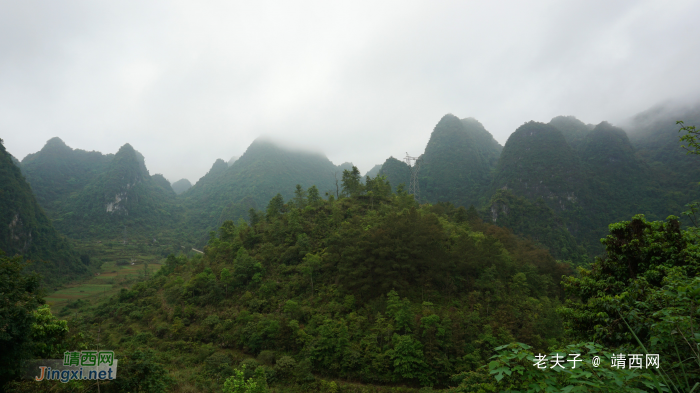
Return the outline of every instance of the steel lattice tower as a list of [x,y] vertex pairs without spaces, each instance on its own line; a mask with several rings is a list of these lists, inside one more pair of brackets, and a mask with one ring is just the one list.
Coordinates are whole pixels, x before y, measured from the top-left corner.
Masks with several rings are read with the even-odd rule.
[[[409,193],[414,195],[414,199],[419,202],[420,198],[419,193],[420,193],[419,186],[418,177],[417,177],[420,167],[422,161],[421,157],[413,157],[406,153],[405,161],[407,165],[411,168],[411,180],[409,188]],[[414,163],[412,166],[412,162]]]

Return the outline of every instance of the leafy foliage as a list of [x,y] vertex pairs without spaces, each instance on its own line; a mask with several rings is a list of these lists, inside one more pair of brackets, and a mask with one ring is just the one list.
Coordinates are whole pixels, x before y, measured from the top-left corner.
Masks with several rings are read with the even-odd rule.
[[53,283],[60,281],[69,275],[78,275],[88,272],[88,267],[79,260],[78,254],[67,240],[56,231],[42,209],[37,203],[29,185],[25,180],[18,167],[14,166],[0,139],[0,249],[9,255],[21,254],[26,258],[35,261],[27,268],[42,273],[46,282]]
[[32,355],[32,342],[29,334],[36,319],[36,315],[34,312],[43,301],[40,289],[40,277],[36,274],[24,275],[22,271],[24,267],[21,257],[7,258],[0,251],[0,388],[17,373],[21,360],[28,358]]
[[[386,193],[390,186],[382,176],[367,179],[361,193],[336,200],[332,197],[304,203],[304,195],[313,195],[312,189],[298,190],[295,197],[285,204],[280,195],[272,198],[267,217],[254,224],[225,222],[205,247],[205,255],[189,259],[171,256],[156,276],[96,308],[84,323],[101,319],[108,345],[118,348],[135,343],[136,339],[120,340],[115,328],[128,325],[133,337],[148,335],[150,346],[166,350],[188,342],[205,352],[196,359],[188,357],[189,367],[199,367],[218,379],[230,363],[222,357],[241,352],[258,357],[269,365],[259,367],[252,362],[245,370],[259,370],[270,384],[316,384],[321,376],[349,378],[367,383],[401,383],[416,386],[448,386],[452,374],[474,369],[489,356],[492,345],[518,339],[542,349],[562,338],[561,324],[555,311],[562,289],[556,284],[561,276],[571,271],[568,265],[558,263],[545,251],[505,230],[480,221],[476,216],[449,204],[418,206],[410,195]],[[253,388],[245,371],[243,379],[236,371],[225,389]],[[352,185],[357,178],[348,170]],[[212,342],[220,349],[207,349]]]

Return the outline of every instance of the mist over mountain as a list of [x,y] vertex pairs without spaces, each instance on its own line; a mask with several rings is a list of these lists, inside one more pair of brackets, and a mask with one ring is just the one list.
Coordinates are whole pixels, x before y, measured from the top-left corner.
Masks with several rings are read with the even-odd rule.
[[[263,138],[254,141],[240,158],[230,164],[219,158],[193,186],[186,178],[171,184],[160,174],[149,175],[144,156],[127,143],[114,155],[73,150],[56,137],[17,166],[3,149],[0,153],[0,192],[7,196],[0,200],[0,249],[48,262],[32,265],[52,282],[81,275],[90,268],[58,230],[88,252],[115,255],[114,240],[127,230],[135,242],[117,245],[119,250],[152,252],[151,258],[164,261],[154,279],[150,279],[145,262],[141,282],[119,293],[119,302],[109,301],[99,314],[119,329],[126,322],[164,344],[184,337],[197,343],[225,340],[226,350],[257,351],[259,360],[282,353],[288,358],[305,356],[327,332],[362,331],[337,338],[358,345],[386,320],[382,312],[404,330],[370,353],[377,359],[400,347],[397,340],[410,340],[432,354],[423,361],[428,369],[443,370],[439,380],[445,387],[465,355],[454,345],[438,346],[439,331],[474,325],[472,336],[446,334],[442,340],[476,343],[494,331],[543,346],[565,337],[561,322],[562,275],[571,278],[573,266],[585,267],[598,255],[597,264],[617,252],[609,244],[637,236],[653,231],[679,245],[676,220],[663,229],[636,216],[634,223],[624,222],[640,212],[653,219],[679,213],[698,196],[695,161],[675,146],[678,132],[662,118],[640,121],[635,134],[606,122],[588,126],[572,116],[557,116],[548,123],[530,121],[515,129],[502,148],[479,121],[447,114],[438,121],[419,159],[420,198],[407,194],[413,168],[392,156],[362,177],[349,161],[336,166],[324,154],[287,149]],[[353,374],[374,383],[395,383],[397,379],[356,369]],[[313,338],[300,343],[285,328],[273,328],[263,339],[256,336],[268,326],[288,327]],[[43,201],[52,211],[53,227],[31,192],[44,194]],[[333,362],[315,360],[304,369],[329,370]],[[203,369],[224,358],[208,350]],[[323,328],[313,329],[313,315],[323,315]],[[32,177],[34,190],[22,178],[20,168]],[[141,311],[120,314],[120,306]],[[72,304],[61,309],[64,314],[72,313]],[[53,182],[69,182],[54,190]],[[280,352],[268,350],[280,342]],[[353,352],[340,353],[355,360]],[[140,303],[157,305],[147,310]],[[451,355],[455,361],[437,360]],[[239,313],[224,319],[232,309]],[[600,240],[607,235],[606,249]]]
[[[432,131],[421,160],[418,178],[421,202],[447,202],[466,207],[474,205],[485,218],[546,245],[557,258],[576,259],[576,255],[601,252],[598,240],[605,230],[607,223],[627,218],[640,211],[654,219],[680,213],[687,202],[686,195],[700,198],[700,190],[692,180],[700,176],[696,157],[686,155],[678,145],[675,121],[669,121],[679,113],[657,110],[634,117],[626,127],[633,129],[628,137],[626,130],[604,122],[594,126],[585,124],[573,116],[557,116],[548,123],[527,122],[513,132],[504,146],[500,146],[480,122],[472,118],[461,119],[451,114],[443,116]],[[321,153],[286,149],[264,138],[254,141],[242,156],[216,160],[209,171],[193,185],[184,178],[170,185],[162,175],[149,175],[143,156],[127,144],[115,155],[72,149],[54,137],[38,152],[27,156],[20,165],[39,201],[63,233],[80,238],[116,233],[125,226],[145,232],[158,232],[174,225],[188,229],[179,231],[180,235],[201,242],[209,231],[227,220],[249,219],[249,210],[264,211],[271,198],[280,193],[285,200],[291,199],[297,183],[305,190],[315,185],[321,194],[339,196],[343,171],[353,169],[350,162],[335,165]],[[395,192],[401,183],[408,190],[412,170],[404,161],[391,157],[366,173],[370,176],[385,175]],[[681,113],[690,123],[700,119],[700,112],[696,109]]]
[[[648,164],[650,172],[649,178],[654,180],[658,185],[657,189],[664,195],[663,202],[657,203],[655,208],[661,217],[672,214],[677,215],[689,201],[700,199],[700,188],[697,183],[700,175],[700,157],[688,153],[682,147],[678,139],[680,126],[675,123],[682,120],[687,125],[700,125],[700,104],[688,107],[663,106],[656,106],[633,117],[625,123],[624,128],[629,131],[629,140],[636,150],[635,154],[638,159]],[[680,195],[676,190],[684,190]]]
[[46,195],[42,202],[51,210],[54,224],[63,233],[75,238],[90,238],[117,235],[126,227],[136,231],[155,233],[163,226],[176,222],[174,208],[175,194],[167,180],[160,174],[151,176],[146,167],[144,157],[129,144],[123,145],[115,155],[106,155],[96,152],[89,153],[69,148],[59,138],[54,138],[39,152],[24,159],[22,165],[38,195]]
[[378,174],[382,167],[382,164],[378,164],[374,166],[364,174],[363,178],[369,177],[374,178]]
[[574,116],[556,116],[548,123],[557,128],[562,134],[571,148],[578,151],[583,147],[585,138],[594,127],[593,125],[585,124]]
[[322,194],[336,195],[339,190],[343,170],[352,169],[352,163],[346,163],[336,166],[322,154],[285,149],[270,141],[262,138],[253,142],[242,156],[229,167],[222,159],[217,160],[208,173],[193,186],[181,195],[184,205],[188,210],[188,226],[204,233],[227,220],[236,220],[247,217],[250,209],[262,210],[266,207],[271,198],[280,192],[285,200],[290,199],[297,184],[306,189],[315,185]]
[[[625,125],[631,132],[603,121],[596,126],[584,123],[573,116],[557,116],[547,124],[532,121],[524,124],[511,135],[502,149],[475,119],[463,119],[462,124],[472,124],[471,133],[459,127],[457,117],[445,115],[435,128],[424,154],[419,174],[421,199],[434,203],[441,199],[467,208],[472,203],[481,210],[483,216],[520,234],[534,239],[547,246],[554,255],[561,258],[579,260],[577,256],[585,254],[592,256],[602,251],[599,241],[607,229],[607,223],[628,219],[636,213],[643,213],[652,219],[662,219],[671,214],[678,215],[690,201],[700,198],[697,180],[700,176],[700,163],[697,156],[687,155],[680,147],[675,117],[686,119],[688,124],[700,124],[700,106],[682,111],[658,110],[638,115]],[[412,170],[403,162],[392,157],[386,160],[379,173],[387,176],[394,189],[400,183],[409,184]]]
[[186,191],[190,188],[192,187],[192,185],[189,180],[183,178],[171,184],[171,187],[173,190],[177,195],[181,194]]

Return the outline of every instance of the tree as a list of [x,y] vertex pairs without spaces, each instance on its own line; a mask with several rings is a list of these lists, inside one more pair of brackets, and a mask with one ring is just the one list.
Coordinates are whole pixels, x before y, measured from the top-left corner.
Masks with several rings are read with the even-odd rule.
[[383,198],[389,198],[391,195],[391,186],[385,175],[378,175],[374,178],[366,177],[366,188],[367,192],[372,192],[374,197]]
[[353,166],[351,171],[345,170],[343,172],[342,179],[342,183],[343,195],[347,197],[355,197],[361,195],[364,191],[364,187],[361,182],[361,178],[360,173],[357,167]]
[[426,364],[424,360],[423,345],[418,341],[409,335],[399,335],[395,333],[392,338],[394,348],[389,351],[389,357],[393,360],[394,370],[397,379],[416,379],[420,380],[422,384],[426,384],[427,380],[426,372]]
[[68,332],[68,325],[66,320],[60,320],[53,316],[48,305],[42,305],[34,312],[35,322],[31,328],[31,339],[33,343],[33,356],[36,358],[46,359],[59,358],[67,349],[65,342],[66,336]]
[[318,255],[312,254],[307,254],[305,257],[300,269],[302,273],[308,275],[311,281],[312,297],[314,292],[313,287],[313,275],[316,270],[320,267],[322,259]]
[[231,273],[228,268],[224,268],[221,270],[220,277],[220,282],[224,285],[225,289],[225,296],[227,296],[227,290],[228,286],[232,283],[233,279],[233,275]]
[[245,371],[246,365],[244,364],[241,368],[234,370],[234,375],[230,377],[224,382],[223,393],[264,393],[268,392],[266,379],[265,377],[264,370],[260,367],[256,368],[254,376],[245,381]]
[[144,351],[138,350],[126,354],[120,357],[119,362],[119,377],[109,383],[115,384],[120,391],[141,392],[154,392],[156,393],[168,391],[168,387],[174,382],[169,376],[162,364],[158,363],[154,355],[153,351],[149,349]]
[[266,217],[269,222],[275,219],[281,215],[283,211],[284,207],[284,199],[279,192],[276,196],[271,199],[267,207],[266,213]]
[[683,121],[678,121],[675,123],[681,126],[678,132],[688,132],[684,135],[680,136],[680,141],[688,144],[688,146],[682,144],[682,148],[686,149],[688,154],[693,154],[700,155],[700,130],[696,130],[696,126],[685,126]]
[[308,189],[308,202],[311,206],[315,206],[318,204],[321,199],[318,188],[314,185]]
[[[594,338],[611,345],[620,345],[630,341],[627,329],[619,315],[621,296],[626,293],[626,302],[646,302],[655,288],[659,288],[663,285],[664,279],[675,266],[691,277],[700,273],[700,262],[697,256],[697,246],[688,231],[682,231],[677,217],[669,216],[665,222],[661,221],[647,222],[643,215],[636,215],[630,220],[609,225],[610,234],[601,240],[606,250],[604,257],[597,257],[590,269],[579,268],[579,275],[567,277],[562,282],[567,292],[573,297],[561,311],[568,328],[579,338]],[[644,341],[647,337],[648,329],[644,328],[639,333]]]
[[32,327],[36,320],[36,316],[34,312],[43,301],[40,289],[40,277],[35,273],[23,275],[22,271],[26,264],[22,262],[22,257],[7,258],[0,250],[0,387],[16,375],[21,360],[28,358],[32,355],[31,340]]
[[396,323],[396,329],[404,333],[411,333],[413,324],[414,314],[410,311],[411,303],[406,297],[401,301],[396,291],[392,290],[387,295],[387,307],[386,312],[387,316],[393,317]]
[[250,225],[251,227],[255,227],[258,223],[262,221],[262,213],[258,213],[255,209],[251,208],[250,210],[249,208],[249,219]]
[[263,269],[262,264],[253,257],[249,255],[245,248],[241,247],[238,251],[234,263],[234,273],[233,271],[234,280],[237,286],[244,286],[252,281],[257,283],[262,279]]
[[300,186],[302,185],[297,184],[296,187],[295,191],[294,204],[297,208],[302,209],[306,206],[307,202],[307,197],[306,199],[307,192]]

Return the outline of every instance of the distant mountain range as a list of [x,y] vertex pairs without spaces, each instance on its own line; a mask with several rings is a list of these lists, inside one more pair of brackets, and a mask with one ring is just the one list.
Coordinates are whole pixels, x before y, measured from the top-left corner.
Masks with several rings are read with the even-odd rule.
[[[547,123],[527,122],[516,130],[502,147],[478,120],[447,114],[438,122],[420,159],[418,178],[421,202],[449,202],[463,207],[475,206],[483,218],[543,244],[558,258],[582,262],[601,251],[599,240],[607,231],[607,225],[642,212],[652,219],[662,219],[671,214],[678,215],[687,203],[700,198],[700,157],[687,155],[680,147],[675,119],[684,119],[689,124],[700,124],[700,108],[681,113],[646,112],[637,116],[623,129],[604,122],[597,125],[586,124],[571,116],[558,116]],[[54,137],[39,152],[26,156],[19,165],[37,200],[59,231],[73,238],[97,238],[118,236],[124,228],[147,236],[164,231],[176,231],[194,243],[200,243],[225,220],[248,219],[250,209],[262,211],[278,192],[286,200],[292,199],[297,183],[305,190],[315,185],[322,195],[338,197],[343,171],[352,169],[352,163],[336,165],[321,154],[286,150],[264,139],[255,140],[242,156],[214,162],[209,172],[193,185],[186,178],[171,184],[160,174],[149,175],[143,156],[127,143],[114,155],[73,149]],[[386,176],[395,192],[399,184],[409,185],[412,169],[400,159],[391,157],[367,172],[366,176]],[[6,152],[6,162],[14,162]]]
[[[631,218],[633,214],[642,213],[651,219],[663,219],[672,214],[678,215],[685,210],[684,205],[700,198],[700,157],[686,155],[680,146],[675,119],[687,119],[687,124],[700,124],[700,108],[688,111],[661,116],[657,113],[636,116],[628,127],[631,134],[604,121],[596,126],[585,124],[572,116],[558,116],[547,123],[529,122],[522,125],[510,136],[504,147],[500,146],[477,120],[460,119],[450,114],[444,116],[435,127],[421,160],[418,176],[421,201],[433,203],[444,201],[467,207],[473,205],[480,210],[484,218],[544,244],[558,258],[582,261],[603,251],[598,240],[607,233],[607,224]],[[402,183],[408,186],[412,169],[403,161],[390,157],[384,163],[379,173],[388,177],[394,189]]]

